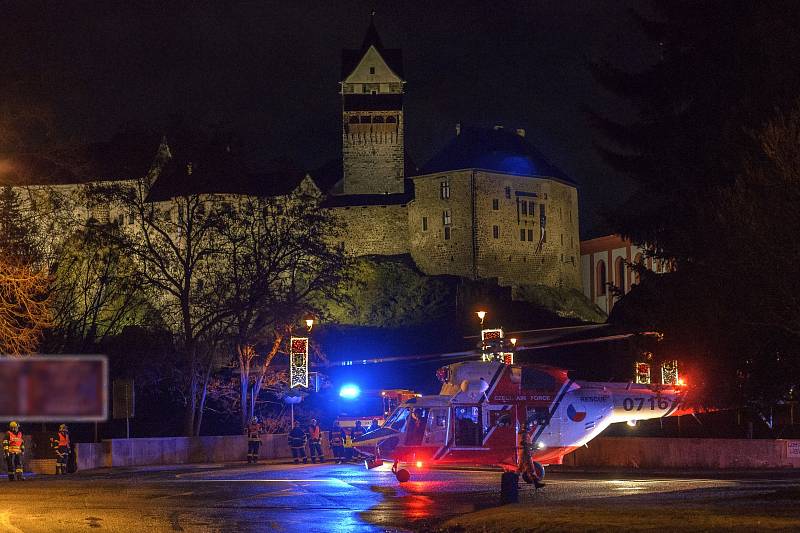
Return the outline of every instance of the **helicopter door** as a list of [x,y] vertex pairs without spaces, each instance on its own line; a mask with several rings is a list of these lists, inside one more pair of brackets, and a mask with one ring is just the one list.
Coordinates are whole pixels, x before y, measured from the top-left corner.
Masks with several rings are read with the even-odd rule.
[[424,441],[424,444],[429,445],[442,445],[445,443],[447,432],[447,408],[431,408],[428,417],[428,423]]
[[465,406],[463,405],[454,407],[455,433],[455,446],[472,447],[478,447],[482,446],[483,432],[481,412],[480,406]]

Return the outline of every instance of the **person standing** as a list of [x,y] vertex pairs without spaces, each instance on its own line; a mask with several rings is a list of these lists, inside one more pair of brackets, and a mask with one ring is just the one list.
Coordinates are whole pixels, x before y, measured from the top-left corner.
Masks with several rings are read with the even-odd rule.
[[295,464],[299,464],[299,459],[302,458],[303,463],[307,464],[307,459],[305,451],[306,434],[295,420],[292,430],[288,434],[289,443],[292,453],[293,461]]
[[317,459],[319,459],[320,463],[324,462],[324,456],[322,451],[321,438],[321,430],[319,425],[315,419],[312,419],[310,424],[308,427],[308,435],[309,449],[312,463],[316,463]]
[[329,431],[329,441],[336,464],[342,464],[345,459],[345,452],[344,448],[345,440],[345,432],[339,427],[338,423],[335,423],[333,429]]
[[373,419],[371,422],[371,424],[368,429],[367,432],[371,432],[376,430],[379,429],[378,419]]
[[62,475],[67,473],[67,465],[71,450],[71,442],[67,425],[62,423],[59,427],[56,437],[50,439],[53,448],[56,454],[56,475]]
[[24,450],[24,445],[23,434],[19,425],[15,420],[9,423],[9,428],[5,435],[3,442],[3,451],[5,456],[9,481],[19,480],[23,481],[23,466],[22,461]]
[[260,437],[263,432],[262,426],[259,422],[257,417],[253,417],[248,425],[246,429],[248,440],[248,445],[247,462],[254,464],[258,462],[260,445],[261,445],[261,441]]
[[359,461],[362,457],[357,448],[356,447],[358,438],[364,435],[366,431],[362,425],[360,420],[356,420],[355,425],[351,431],[351,436],[353,448],[352,449],[352,458]]

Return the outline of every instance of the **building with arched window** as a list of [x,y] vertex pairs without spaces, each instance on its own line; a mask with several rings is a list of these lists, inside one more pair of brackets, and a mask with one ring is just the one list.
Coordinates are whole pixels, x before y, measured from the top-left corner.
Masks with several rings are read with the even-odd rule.
[[[608,235],[580,242],[580,247],[583,293],[602,310],[606,313],[610,313],[616,301],[623,295],[629,292],[633,286],[639,283],[639,274],[630,268],[631,264],[643,263],[647,268],[656,272],[667,271],[661,261],[655,261],[646,254],[644,249],[637,246],[617,235]],[[610,286],[614,286],[614,290],[610,290]]]

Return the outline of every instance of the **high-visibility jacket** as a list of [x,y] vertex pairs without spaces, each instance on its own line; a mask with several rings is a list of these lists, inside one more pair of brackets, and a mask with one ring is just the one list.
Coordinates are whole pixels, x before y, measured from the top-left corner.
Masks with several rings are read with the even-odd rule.
[[315,442],[319,442],[321,438],[321,432],[320,428],[317,424],[316,426],[309,426],[308,436],[310,441]]
[[260,423],[252,423],[247,426],[247,435],[249,441],[260,441],[260,435],[262,432],[262,428]]
[[69,447],[70,445],[70,438],[68,432],[63,432],[59,431],[58,433],[58,437],[57,446],[60,447]]
[[344,447],[348,448],[352,448],[353,447],[353,443],[352,438],[350,435],[346,435],[345,438]]
[[24,443],[22,431],[12,432],[10,429],[6,434],[3,444],[3,449],[5,453],[17,454],[24,452]]

